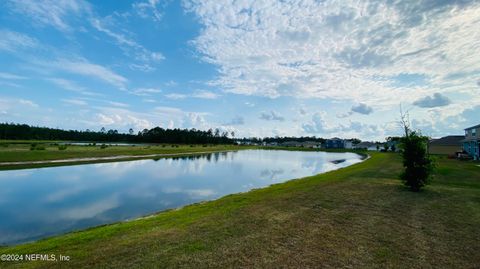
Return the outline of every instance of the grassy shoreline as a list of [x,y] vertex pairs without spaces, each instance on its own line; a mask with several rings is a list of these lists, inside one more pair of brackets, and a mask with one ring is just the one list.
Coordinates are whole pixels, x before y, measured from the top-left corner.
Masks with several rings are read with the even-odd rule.
[[70,262],[0,262],[2,268],[53,268],[57,267],[92,268],[209,267],[354,267],[383,268],[387,267],[404,268],[474,268],[480,258],[480,168],[473,163],[439,158],[439,166],[432,184],[420,193],[409,192],[399,183],[398,176],[402,165],[397,154],[373,153],[371,158],[361,163],[342,169],[306,178],[294,180],[245,193],[229,195],[214,201],[187,206],[178,210],[169,210],[144,219],[103,226],[18,246],[0,248],[0,254],[9,253],[16,254],[39,253],[71,256]]
[[[30,150],[30,143],[22,144],[10,144],[8,147],[0,146],[0,163],[6,163],[11,162],[12,164],[4,164],[0,165],[0,170],[10,170],[34,168],[58,166],[83,164],[125,161],[144,159],[162,158],[169,157],[179,157],[196,153],[203,153],[231,151],[254,148],[252,147],[230,145],[156,145],[134,146],[109,146],[101,149],[101,145],[92,146],[74,145],[70,145],[64,150],[59,150],[57,145],[47,143],[44,150]],[[75,160],[85,158],[96,158],[117,157],[124,156],[126,157],[121,159],[99,160]],[[45,163],[39,164],[13,164],[15,162],[29,162],[32,161],[45,161]],[[65,160],[71,160],[71,162],[55,163],[48,163],[48,161]]]
[[[207,153],[253,149],[284,150],[319,151],[336,152],[352,152],[352,150],[333,150],[304,148],[282,147],[245,146],[231,145],[182,145],[160,144],[150,144],[130,146],[108,146],[103,149],[100,143],[94,146],[88,145],[68,145],[65,150],[60,150],[57,143],[65,143],[60,141],[12,141],[6,141],[4,140],[0,142],[0,170],[12,170],[73,165],[126,161],[145,159],[176,157],[180,157],[197,153],[202,154]],[[44,149],[40,150],[30,150],[31,143],[43,145]],[[366,157],[366,151],[355,151],[356,153]],[[60,160],[72,160],[59,163],[49,161],[58,161]],[[100,158],[95,160],[84,160],[88,158]],[[40,161],[44,163],[27,163]],[[22,164],[15,164],[15,162],[25,162]],[[114,158],[122,156],[121,160]],[[101,158],[113,158],[111,159],[101,159]]]

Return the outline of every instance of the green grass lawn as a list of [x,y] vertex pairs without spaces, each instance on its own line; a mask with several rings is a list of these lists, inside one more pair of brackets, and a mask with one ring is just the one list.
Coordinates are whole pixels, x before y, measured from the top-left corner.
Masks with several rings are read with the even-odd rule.
[[362,163],[328,173],[291,181],[246,193],[230,195],[215,201],[192,205],[176,210],[166,211],[145,219],[94,228],[19,246],[0,248],[0,253],[26,254],[31,253],[66,255],[70,256],[70,262],[26,262],[20,263],[0,262],[1,268],[53,268],[58,267],[81,268],[159,268],[168,267],[207,268],[244,267],[271,268],[286,267],[305,268],[311,267],[334,268],[477,268],[480,260],[480,168],[477,163],[459,161],[440,158],[434,181],[422,193],[412,193],[402,186],[397,178],[401,170],[401,161],[397,154],[373,153],[372,158]]

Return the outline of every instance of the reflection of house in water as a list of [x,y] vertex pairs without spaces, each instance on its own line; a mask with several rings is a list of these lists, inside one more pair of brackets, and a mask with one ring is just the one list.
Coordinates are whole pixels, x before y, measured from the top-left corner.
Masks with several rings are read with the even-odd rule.
[[279,169],[275,170],[265,169],[260,172],[260,177],[263,178],[267,178],[273,180],[273,179],[277,179],[277,176],[284,174],[285,171],[283,169]]

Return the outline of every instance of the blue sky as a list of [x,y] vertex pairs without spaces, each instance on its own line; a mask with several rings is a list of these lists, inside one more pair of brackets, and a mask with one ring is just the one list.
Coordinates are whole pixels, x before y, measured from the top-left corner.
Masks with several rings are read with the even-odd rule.
[[400,106],[409,111],[412,125],[433,137],[463,133],[463,128],[480,123],[480,1],[474,1],[284,1],[202,1],[196,0],[174,1],[149,0],[133,1],[75,1],[71,0],[45,1],[7,1],[0,2],[0,121],[73,129],[98,130],[102,127],[124,131],[132,128],[136,131],[157,126],[168,128],[218,128],[236,132],[238,136],[312,135],[324,137],[356,137],[367,140],[382,140],[387,136],[399,134],[398,122]]

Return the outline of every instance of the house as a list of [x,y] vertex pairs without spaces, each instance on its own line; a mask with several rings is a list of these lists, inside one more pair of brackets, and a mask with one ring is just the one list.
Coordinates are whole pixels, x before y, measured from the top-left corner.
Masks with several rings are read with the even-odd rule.
[[332,149],[341,149],[345,148],[345,140],[335,137],[334,138],[328,139],[325,142],[325,148]]
[[302,145],[303,144],[297,141],[287,141],[282,143],[279,145],[286,147],[301,147]]
[[465,137],[466,136],[458,135],[450,135],[452,136],[447,136],[437,139],[433,139],[429,141],[428,150],[430,154],[445,154],[452,155],[459,151],[461,151],[462,147],[462,141]]
[[357,149],[362,149],[370,151],[377,151],[381,148],[379,144],[372,142],[363,142],[356,144],[354,148]]
[[383,146],[384,149],[386,144],[387,147],[387,150],[392,151],[399,152],[400,150],[400,141],[398,140],[389,140],[391,141],[387,141]]
[[347,149],[353,149],[353,141],[351,140],[344,140],[344,148]]
[[463,145],[463,150],[476,160],[480,160],[480,123],[479,125],[473,126],[465,129],[465,136],[463,140],[462,139]]
[[302,147],[309,148],[321,148],[321,144],[320,142],[312,141],[306,141],[302,143]]

